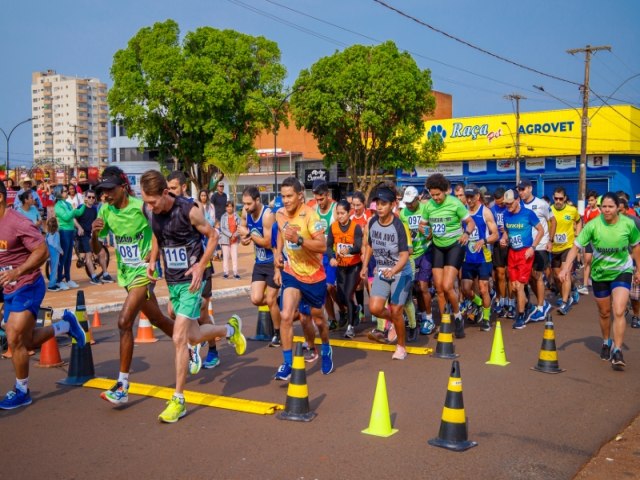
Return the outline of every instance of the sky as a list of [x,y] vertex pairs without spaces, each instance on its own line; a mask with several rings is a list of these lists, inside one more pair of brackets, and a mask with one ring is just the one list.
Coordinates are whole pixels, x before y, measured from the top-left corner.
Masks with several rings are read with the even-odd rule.
[[[612,104],[640,104],[640,1],[550,0],[523,2],[508,0],[438,0],[383,0],[387,4],[414,18],[408,18],[373,0],[180,0],[60,0],[54,1],[33,0],[29,2],[5,2],[0,20],[0,126],[7,134],[15,125],[31,116],[31,73],[54,69],[60,74],[98,78],[111,86],[109,73],[114,53],[126,46],[129,39],[141,28],[171,18],[178,22],[182,35],[201,26],[235,30],[251,35],[261,35],[278,43],[288,74],[286,86],[292,85],[301,70],[311,67],[317,60],[355,44],[371,45],[390,40],[413,56],[420,68],[431,70],[433,89],[453,95],[453,117],[488,115],[513,112],[514,106],[505,96],[511,94],[522,94],[521,111],[535,111],[581,107],[580,85],[584,78],[584,54],[569,55],[567,49],[609,45],[612,51],[599,51],[591,59],[590,89]],[[28,123],[17,128],[10,139],[11,165],[32,163],[31,127]],[[0,158],[5,162],[6,140],[0,134]],[[592,105],[602,104],[598,98],[591,94]],[[548,94],[535,89],[533,85],[542,86]]]

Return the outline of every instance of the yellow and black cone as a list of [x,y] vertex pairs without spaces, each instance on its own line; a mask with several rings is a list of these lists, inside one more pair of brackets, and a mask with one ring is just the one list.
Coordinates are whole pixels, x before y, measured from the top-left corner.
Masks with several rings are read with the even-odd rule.
[[555,335],[553,322],[550,316],[549,319],[545,324],[545,326],[541,348],[537,365],[530,368],[540,372],[554,374],[561,373],[566,370],[559,368],[557,353],[555,342]]
[[441,323],[437,339],[436,349],[434,355],[435,357],[449,359],[457,358],[459,355],[455,353],[455,349],[453,343],[453,328],[451,322],[451,318],[450,314],[442,313]]
[[287,396],[284,410],[279,413],[277,417],[282,420],[302,421],[308,422],[314,419],[317,413],[310,411],[304,359],[302,352],[302,344],[299,342],[295,344],[295,352],[293,360],[292,371],[289,382]]
[[[80,386],[89,380],[95,377],[95,373],[90,341],[87,337],[87,342],[85,346],[80,349],[74,339],[72,343],[68,374],[67,378],[57,382],[58,384],[76,386]],[[86,317],[86,306],[83,290],[77,291],[77,303],[75,315],[85,332],[89,332],[89,326]]]
[[258,315],[256,327],[256,332],[255,336],[249,338],[249,340],[256,341],[270,341],[274,334],[274,330],[269,308],[266,304],[258,307]]
[[448,389],[443,410],[441,424],[438,437],[428,440],[430,445],[444,448],[455,451],[464,451],[470,448],[477,446],[476,442],[468,440],[466,420],[464,409],[459,362],[455,359],[452,364],[452,369],[448,384]]
[[505,352],[504,347],[501,325],[500,321],[496,321],[495,332],[492,347],[492,349],[489,361],[484,363],[492,365],[505,366],[511,363],[507,361]]
[[380,371],[378,377],[377,383],[370,419],[369,427],[361,432],[370,435],[384,437],[388,437],[398,432],[398,430],[392,428],[388,402],[387,392],[384,372]]

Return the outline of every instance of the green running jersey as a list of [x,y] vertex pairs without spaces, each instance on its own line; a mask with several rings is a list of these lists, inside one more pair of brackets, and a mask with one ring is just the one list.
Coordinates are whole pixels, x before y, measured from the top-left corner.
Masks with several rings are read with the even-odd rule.
[[634,246],[640,242],[640,233],[633,220],[623,215],[619,216],[616,224],[607,224],[602,215],[587,223],[582,230],[575,242],[578,247],[584,247],[590,243],[593,247],[593,256],[591,270],[591,278],[597,282],[605,282],[612,281],[622,273],[633,273],[634,269],[632,259],[629,253],[629,248]]
[[433,243],[438,247],[445,248],[454,244],[463,235],[462,221],[469,216],[468,210],[458,199],[451,195],[447,194],[442,204],[438,204],[432,199],[426,204],[426,208],[423,215],[431,227],[431,231],[433,236]]
[[420,233],[419,228],[420,223],[425,215],[427,205],[424,203],[419,203],[417,208],[415,211],[411,211],[408,207],[403,208],[400,213],[400,218],[404,224],[408,226],[413,244],[413,251],[411,255],[411,259],[417,259],[425,253],[431,244],[431,240],[427,239],[429,232],[429,225],[425,226],[425,234]]
[[116,246],[115,245],[118,271],[118,284],[123,287],[129,286],[136,277],[146,277],[147,259],[151,250],[152,240],[152,230],[143,211],[143,203],[140,199],[130,196],[127,206],[120,210],[108,204],[103,205],[98,213],[98,217],[104,220],[104,226],[99,236],[106,236],[110,231],[114,234]]

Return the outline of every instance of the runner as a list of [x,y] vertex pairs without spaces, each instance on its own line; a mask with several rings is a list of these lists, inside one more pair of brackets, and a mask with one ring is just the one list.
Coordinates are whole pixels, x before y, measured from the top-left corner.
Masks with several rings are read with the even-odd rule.
[[[365,207],[365,197],[363,193],[358,191],[352,193],[352,212],[350,216],[350,219],[360,226],[363,231],[372,215],[371,211]],[[359,316],[361,321],[365,318],[364,300],[364,291],[366,287],[368,295],[370,292],[370,286],[368,281],[361,281],[359,276],[358,279],[358,285],[356,289],[355,295],[359,310]],[[372,273],[375,266],[375,260],[371,256],[370,265],[364,266]]]
[[[554,204],[551,208],[555,221],[556,226],[554,234],[552,238],[552,265],[553,273],[556,278],[558,289],[562,303],[558,308],[558,313],[566,316],[574,303],[574,299],[572,295],[573,284],[571,276],[568,280],[560,281],[558,276],[560,272],[564,267],[569,252],[573,245],[575,237],[580,233],[582,226],[580,216],[576,207],[567,204],[566,190],[562,187],[557,187],[554,192],[553,196]],[[541,321],[544,318],[539,310],[529,317],[532,321],[536,321],[535,316],[538,313]]]
[[337,220],[330,225],[327,241],[327,254],[330,258],[331,267],[337,267],[337,289],[339,304],[347,306],[347,329],[344,336],[351,339],[355,338],[355,326],[359,324],[358,309],[354,297],[362,265],[361,256],[363,233],[361,227],[349,218],[350,204],[345,200],[341,200],[336,207],[335,212]]
[[[215,248],[215,233],[196,204],[181,197],[177,197],[169,192],[167,182],[159,171],[149,170],[143,174],[140,180],[143,200],[151,211],[151,225],[153,232],[153,244],[149,261],[146,270],[149,281],[156,281],[156,265],[161,249],[164,266],[165,277],[168,285],[170,298],[176,317],[172,337],[175,349],[176,384],[175,392],[164,411],[159,415],[159,420],[166,423],[175,423],[186,414],[184,391],[188,367],[188,359],[184,354],[188,344],[198,345],[203,341],[210,341],[218,337],[226,336],[238,355],[243,355],[246,350],[246,340],[241,331],[242,322],[237,315],[232,316],[226,326],[198,325],[202,303],[203,278],[208,272],[209,261]],[[203,247],[202,236],[208,237],[207,248]]]
[[14,389],[8,392],[0,402],[0,409],[8,410],[30,405],[32,401],[29,388],[29,360],[28,351],[37,348],[52,337],[67,333],[75,339],[80,348],[84,347],[86,340],[85,333],[74,315],[70,311],[65,311],[62,319],[51,326],[36,328],[35,323],[46,289],[40,269],[48,257],[48,248],[44,238],[38,229],[30,220],[11,208],[7,208],[6,200],[7,192],[4,182],[0,182],[0,285],[3,289],[4,299],[2,326],[6,332],[9,347],[13,353],[12,360],[16,378]]
[[[402,221],[393,214],[393,208],[396,201],[397,191],[392,184],[385,183],[376,188],[374,199],[376,203],[377,215],[370,220],[365,232],[365,252],[363,262],[367,264],[371,255],[375,256],[377,273],[374,277],[369,304],[369,309],[372,314],[381,319],[389,320],[393,323],[397,336],[397,346],[391,359],[404,360],[407,355],[406,349],[405,326],[403,315],[404,306],[411,293],[411,288],[413,280],[409,257],[408,234]],[[362,269],[361,278],[365,281],[367,274],[366,269]]]
[[[589,288],[591,264],[593,256],[593,247],[589,244],[584,248],[583,257],[583,285],[577,290],[581,295],[589,295]],[[587,197],[588,203],[583,216],[583,225],[586,225],[590,221],[600,216],[601,212],[598,203],[598,193],[592,190],[588,193]]]
[[[480,200],[480,192],[476,185],[471,184],[466,187],[464,192],[466,197],[469,212],[475,224],[475,228],[469,237],[465,254],[465,258],[462,268],[462,291],[465,297],[475,305],[475,320],[482,319],[479,323],[481,331],[490,331],[491,298],[489,290],[489,280],[492,274],[492,261],[490,245],[498,240],[498,229],[491,210],[485,207]],[[480,296],[474,292],[474,284],[477,280]]]
[[243,245],[254,244],[255,263],[252,274],[251,291],[251,300],[254,305],[259,306],[267,305],[274,327],[274,337],[270,343],[272,347],[280,346],[280,327],[281,321],[278,301],[279,287],[274,280],[274,256],[272,246],[272,234],[275,218],[271,210],[262,204],[259,189],[254,186],[244,188],[242,199],[245,211],[245,217],[238,229]]
[[[508,252],[508,246],[503,246],[497,241],[493,246],[492,259],[494,274],[494,284],[497,288],[497,292],[499,297],[495,309],[496,316],[502,318],[515,318],[514,307],[511,303],[513,299],[509,297],[509,292],[507,288],[507,280],[506,271]],[[497,225],[500,238],[504,232],[504,213],[508,210],[504,204],[504,197],[505,189],[499,186],[493,194],[494,204],[491,208],[493,214]]]
[[[275,213],[278,226],[277,246],[275,253],[275,282],[282,285],[281,338],[284,362],[278,369],[274,379],[286,381],[291,377],[292,356],[293,320],[299,306],[301,314],[309,314],[317,327],[322,340],[321,357],[321,372],[326,375],[334,370],[331,347],[329,343],[329,329],[324,317],[323,310],[327,290],[326,285],[326,277],[322,263],[322,256],[326,251],[326,240],[324,234],[324,227],[314,209],[304,204],[303,185],[296,177],[288,177],[282,182],[280,190],[284,206]],[[309,347],[314,346],[311,340]]]
[[[450,182],[441,174],[429,175],[426,185],[432,199],[428,201],[423,219],[430,225],[433,237],[433,278],[438,297],[439,311],[443,314],[448,300],[454,316],[456,338],[464,338],[464,321],[460,312],[455,283],[464,258],[465,247],[469,240],[470,233],[475,229],[475,224],[464,205],[458,200],[448,193],[450,188]],[[467,225],[463,232],[463,224]]]
[[[544,235],[544,230],[538,217],[529,209],[525,208],[512,190],[507,190],[504,195],[504,200],[507,210],[504,215],[504,230],[500,242],[503,247],[509,245],[508,262],[508,272],[511,290],[516,294],[517,306],[517,316],[513,325],[513,329],[523,329],[526,325],[525,309],[526,305],[525,285],[529,282],[532,272],[532,265],[534,264],[536,248],[540,243]],[[533,238],[533,231],[537,233]]]
[[165,316],[160,309],[153,291],[153,283],[147,277],[147,264],[151,250],[152,233],[143,209],[143,201],[133,196],[126,174],[119,167],[109,166],[104,171],[97,189],[103,193],[106,202],[98,212],[98,217],[92,224],[91,245],[94,253],[98,254],[102,247],[100,238],[113,233],[115,240],[118,285],[126,289],[128,293],[121,311],[118,316],[118,326],[120,334],[120,368],[118,378],[114,386],[110,389],[101,393],[101,398],[115,405],[125,404],[128,400],[129,374],[134,348],[133,324],[138,314],[142,311],[152,324],[157,326],[167,335],[171,337],[173,333],[173,321]]
[[[618,197],[614,192],[607,192],[602,198],[600,217],[591,221],[585,225],[568,254],[564,267],[558,277],[563,281],[571,277],[571,266],[577,255],[577,250],[591,243],[594,251],[591,273],[593,292],[599,310],[601,331],[603,340],[600,356],[601,360],[610,361],[614,369],[621,370],[626,366],[621,349],[624,341],[625,321],[625,312],[629,299],[629,293],[634,275],[633,261],[640,266],[640,233],[632,219],[618,213]],[[640,273],[636,270],[635,277],[636,282],[640,281]],[[610,319],[613,309],[613,325]],[[613,343],[610,337],[613,329]]]

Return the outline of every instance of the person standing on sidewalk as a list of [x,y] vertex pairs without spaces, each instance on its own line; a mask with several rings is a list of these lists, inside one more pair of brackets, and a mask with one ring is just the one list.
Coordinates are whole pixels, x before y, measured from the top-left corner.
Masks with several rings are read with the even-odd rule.
[[[101,276],[107,274],[108,276],[105,254],[102,248],[98,255],[99,262],[102,269],[102,273],[99,277],[95,271],[92,257],[91,240],[92,233],[91,228],[98,215],[98,209],[96,205],[96,192],[93,190],[88,190],[84,197],[85,207],[84,211],[75,221],[77,229],[78,241],[78,250],[79,254],[84,255],[86,267],[90,277],[90,283],[94,285],[102,285]],[[109,277],[104,281],[110,284]]]
[[118,285],[127,290],[127,296],[118,317],[118,325],[120,336],[120,369],[117,381],[112,388],[100,394],[101,398],[115,405],[125,404],[128,400],[129,374],[132,360],[134,343],[133,324],[138,314],[142,311],[153,325],[157,326],[170,338],[173,334],[173,321],[162,313],[153,292],[153,283],[147,276],[147,267],[151,250],[152,232],[143,209],[143,202],[132,195],[127,177],[121,169],[111,165],[104,170],[97,190],[104,193],[104,198],[106,202],[98,212],[98,217],[93,223],[91,229],[91,245],[94,253],[98,254],[102,247],[99,238],[107,236],[111,232],[115,236]]
[[63,185],[57,185],[54,190],[56,201],[54,209],[59,226],[60,237],[63,253],[58,268],[58,277],[61,289],[65,291],[65,287],[76,288],[79,286],[75,281],[71,280],[71,265],[73,253],[73,247],[75,239],[76,231],[74,220],[84,213],[85,208],[84,204],[75,210],[67,201],[68,195],[68,188]]
[[[60,236],[58,230],[58,223],[56,217],[52,216],[47,221],[47,228],[46,241],[49,252],[50,266],[50,275],[48,287],[48,291],[58,291],[62,290],[58,283],[58,278],[57,274],[59,261],[63,252],[60,242]],[[65,285],[65,289],[69,289]]]
[[[152,282],[157,278],[155,273],[156,263],[161,251],[164,265],[165,277],[168,285],[170,298],[176,316],[172,338],[175,348],[176,388],[164,411],[159,416],[159,420],[166,423],[175,423],[187,413],[184,398],[184,386],[185,385],[189,359],[183,354],[188,344],[199,344],[203,341],[210,341],[218,337],[226,336],[238,355],[243,355],[246,350],[246,340],[241,331],[242,321],[237,315],[232,316],[226,326],[197,325],[200,317],[203,277],[208,270],[209,261],[215,248],[215,233],[198,207],[192,202],[169,193],[167,182],[160,172],[151,170],[144,173],[141,178],[142,197],[151,212],[150,222],[153,232],[153,245],[147,268],[147,278]],[[207,248],[203,247],[202,236],[208,237]]]
[[9,410],[32,404],[29,388],[29,360],[28,351],[35,349],[54,336],[69,333],[74,337],[81,348],[86,342],[85,333],[74,315],[68,311],[64,311],[63,320],[46,327],[36,328],[35,323],[45,292],[45,283],[40,270],[48,257],[48,248],[43,236],[31,221],[6,205],[7,190],[4,183],[0,182],[0,285],[4,293],[4,310],[2,322],[6,331],[8,343],[13,353],[12,360],[16,378],[14,389],[9,391],[0,402],[0,409]]
[[227,279],[230,277],[229,272],[229,263],[231,263],[233,274],[233,278],[240,279],[238,272],[238,242],[239,238],[238,225],[240,225],[241,219],[234,210],[234,206],[232,202],[227,202],[226,209],[220,220],[220,238],[219,243],[222,249],[223,259],[223,278]]

